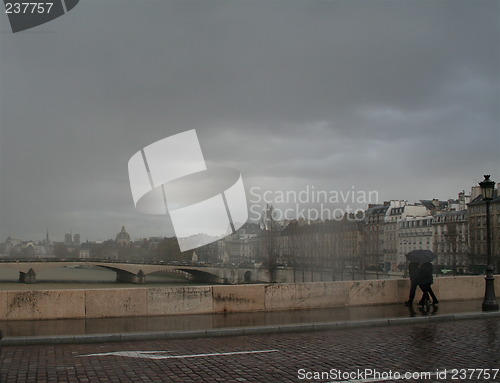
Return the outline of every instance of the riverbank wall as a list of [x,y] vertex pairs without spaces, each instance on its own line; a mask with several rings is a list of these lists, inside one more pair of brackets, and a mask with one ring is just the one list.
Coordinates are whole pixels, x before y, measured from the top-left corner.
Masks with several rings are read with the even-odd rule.
[[[109,289],[36,290],[24,291],[0,291],[0,320],[29,320],[85,318],[101,318],[190,314],[202,314],[234,312],[268,311],[402,303],[407,300],[410,284],[409,279],[386,279],[378,280],[270,284],[148,287]],[[436,277],[433,288],[440,301],[479,299],[484,296],[485,284],[484,276]],[[496,285],[496,295],[500,298],[500,280]],[[416,293],[419,300],[420,292]]]

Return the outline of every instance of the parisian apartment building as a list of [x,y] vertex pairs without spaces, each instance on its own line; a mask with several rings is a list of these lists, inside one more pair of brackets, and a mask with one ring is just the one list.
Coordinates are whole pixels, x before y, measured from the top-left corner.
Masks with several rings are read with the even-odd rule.
[[[246,229],[251,235],[234,236],[226,238],[226,258],[232,263],[237,263],[241,260],[246,263],[263,261],[271,253],[275,254],[279,264],[285,266],[312,267],[321,267],[337,269],[351,269],[376,270],[388,272],[401,272],[406,268],[405,254],[414,249],[426,249],[434,251],[438,256],[434,262],[436,269],[448,273],[482,273],[487,262],[486,221],[486,204],[482,199],[480,187],[473,187],[470,194],[461,191],[456,199],[444,201],[433,199],[409,203],[403,200],[391,200],[379,205],[369,205],[361,218],[345,215],[342,219],[326,221],[292,220],[280,225],[272,233],[252,223],[252,230]],[[497,187],[490,205],[490,215],[492,246],[492,259],[496,271],[500,270],[500,200]]]

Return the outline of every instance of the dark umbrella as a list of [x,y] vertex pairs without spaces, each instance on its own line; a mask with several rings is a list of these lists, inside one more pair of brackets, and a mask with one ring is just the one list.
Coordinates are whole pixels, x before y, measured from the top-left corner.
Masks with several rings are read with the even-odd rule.
[[436,258],[436,254],[430,250],[413,250],[406,254],[406,258],[411,262],[422,263],[432,262]]

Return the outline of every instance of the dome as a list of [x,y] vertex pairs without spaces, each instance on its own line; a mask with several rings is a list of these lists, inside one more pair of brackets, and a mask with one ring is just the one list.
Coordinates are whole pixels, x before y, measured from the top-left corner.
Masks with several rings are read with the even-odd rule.
[[121,232],[117,234],[116,239],[123,239],[130,240],[130,236],[126,231],[124,226],[122,226]]
[[130,236],[126,231],[124,226],[122,226],[122,228],[120,232],[116,235],[116,237],[115,241],[121,246],[127,246],[130,242]]

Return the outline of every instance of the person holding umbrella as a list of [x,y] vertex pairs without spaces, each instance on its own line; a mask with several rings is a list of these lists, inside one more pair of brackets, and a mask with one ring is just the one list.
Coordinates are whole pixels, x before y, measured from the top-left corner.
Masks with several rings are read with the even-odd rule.
[[426,262],[421,265],[419,269],[419,274],[418,278],[420,287],[423,292],[422,300],[420,300],[419,305],[424,305],[429,302],[431,296],[433,305],[439,304],[439,302],[432,289],[431,286],[433,282],[433,267],[430,262]]
[[416,286],[418,285],[424,293],[419,303],[420,305],[424,305],[429,300],[429,296],[431,296],[434,304],[440,303],[439,302],[431,288],[433,281],[433,271],[431,262],[436,258],[435,253],[430,250],[421,250],[413,250],[406,254],[406,258],[410,261],[410,268],[409,272],[412,283],[410,290],[410,294],[409,301],[405,302],[405,305],[411,305],[415,296]]
[[416,262],[410,262],[409,265],[409,275],[411,283],[409,297],[408,301],[405,302],[405,306],[411,306],[413,303],[414,298],[416,293],[416,289],[419,284],[419,274],[420,264]]

